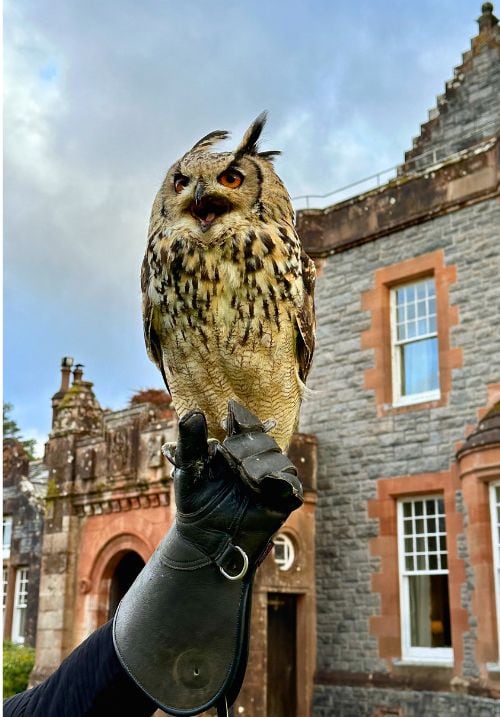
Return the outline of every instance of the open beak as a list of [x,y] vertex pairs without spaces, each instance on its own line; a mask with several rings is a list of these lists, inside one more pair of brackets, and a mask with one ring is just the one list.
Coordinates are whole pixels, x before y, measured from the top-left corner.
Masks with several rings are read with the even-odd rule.
[[202,232],[206,232],[218,218],[230,210],[232,206],[226,199],[204,193],[205,189],[204,183],[200,181],[196,186],[194,195],[194,199],[189,209],[193,217],[199,221]]

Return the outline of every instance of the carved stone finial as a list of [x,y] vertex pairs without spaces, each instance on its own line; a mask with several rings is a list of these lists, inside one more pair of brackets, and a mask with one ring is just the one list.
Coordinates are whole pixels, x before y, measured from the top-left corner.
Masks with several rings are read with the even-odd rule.
[[491,29],[495,27],[498,23],[498,19],[493,15],[493,4],[489,2],[485,2],[482,6],[482,14],[478,20],[479,27],[480,33],[486,32]]

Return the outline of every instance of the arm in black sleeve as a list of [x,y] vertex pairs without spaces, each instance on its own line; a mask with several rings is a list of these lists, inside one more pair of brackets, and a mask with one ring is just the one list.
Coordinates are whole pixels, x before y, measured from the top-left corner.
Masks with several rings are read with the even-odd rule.
[[41,684],[9,699],[4,704],[4,717],[117,717],[125,715],[134,715],[134,717],[150,717],[156,709],[155,705],[136,685],[123,669],[116,655],[112,637],[112,623],[109,622],[96,631],[67,657],[56,671]]

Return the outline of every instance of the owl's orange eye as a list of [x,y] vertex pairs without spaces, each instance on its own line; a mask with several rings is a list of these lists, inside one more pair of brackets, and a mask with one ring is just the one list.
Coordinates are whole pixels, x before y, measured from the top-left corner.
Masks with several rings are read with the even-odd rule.
[[180,193],[189,183],[189,178],[181,174],[176,174],[174,177],[174,186],[176,193]]
[[221,174],[218,178],[219,183],[226,187],[233,189],[239,187],[242,183],[244,178],[242,174],[238,171],[234,169],[228,169]]

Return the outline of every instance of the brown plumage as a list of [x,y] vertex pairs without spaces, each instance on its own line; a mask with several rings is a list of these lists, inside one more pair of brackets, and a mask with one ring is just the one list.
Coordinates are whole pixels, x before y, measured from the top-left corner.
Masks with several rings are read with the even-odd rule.
[[303,251],[294,227],[294,214],[287,191],[271,165],[275,152],[259,152],[257,142],[265,122],[265,113],[255,120],[234,152],[211,153],[212,144],[229,136],[220,130],[207,135],[170,168],[153,204],[147,246],[141,273],[145,338],[148,352],[162,373],[179,416],[195,407],[205,412],[211,437],[222,439],[228,399],[236,399],[264,420],[274,418],[277,426],[271,431],[281,448],[285,450],[296,427],[303,392],[314,349],[314,265]]

